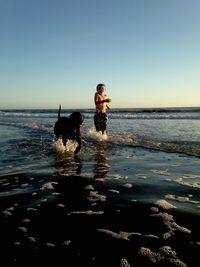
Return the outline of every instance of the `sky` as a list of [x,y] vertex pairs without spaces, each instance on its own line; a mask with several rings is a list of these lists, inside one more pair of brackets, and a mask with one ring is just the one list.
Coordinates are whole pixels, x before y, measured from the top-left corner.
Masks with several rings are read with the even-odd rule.
[[115,108],[176,107],[200,107],[200,0],[194,0],[41,0],[0,0],[0,109],[35,108],[58,108],[59,103],[64,108],[94,108],[94,94],[98,83],[106,83],[107,95],[112,100],[110,107]]

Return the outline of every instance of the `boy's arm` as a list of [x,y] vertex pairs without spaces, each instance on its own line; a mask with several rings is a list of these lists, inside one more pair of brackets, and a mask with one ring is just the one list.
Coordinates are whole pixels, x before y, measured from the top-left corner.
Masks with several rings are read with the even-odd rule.
[[94,99],[95,104],[97,104],[98,100],[98,94],[96,93],[95,92]]
[[106,103],[106,109],[109,110],[110,110],[110,108]]
[[99,104],[112,102],[111,101],[111,99],[107,98],[106,99],[102,99],[98,96],[97,92],[95,95],[95,104]]

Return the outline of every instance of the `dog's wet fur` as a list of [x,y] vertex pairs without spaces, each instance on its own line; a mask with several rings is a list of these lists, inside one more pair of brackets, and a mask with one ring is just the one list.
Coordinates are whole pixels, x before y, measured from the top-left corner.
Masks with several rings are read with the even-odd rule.
[[54,133],[57,138],[61,137],[62,139],[63,145],[66,146],[68,140],[75,140],[78,144],[74,152],[74,154],[76,154],[80,151],[82,144],[82,138],[81,127],[83,123],[84,119],[84,115],[80,112],[74,112],[68,117],[61,117],[61,105],[59,105],[58,118],[54,126]]

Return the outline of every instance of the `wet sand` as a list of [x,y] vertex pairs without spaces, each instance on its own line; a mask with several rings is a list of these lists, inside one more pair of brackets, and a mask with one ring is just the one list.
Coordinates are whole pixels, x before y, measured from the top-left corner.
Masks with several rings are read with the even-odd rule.
[[[0,262],[1,266],[8,266],[38,264],[62,266],[112,266],[135,267],[162,266],[199,267],[198,258],[200,250],[200,236],[199,231],[200,215],[173,208],[169,201],[163,201],[152,203],[154,201],[141,201],[139,186],[135,185],[135,198],[123,197],[128,194],[131,189],[131,184],[127,177],[133,176],[133,168],[136,168],[130,158],[134,156],[129,151],[122,156],[118,154],[113,155],[110,162],[101,155],[97,157],[95,162],[92,166],[93,177],[83,175],[91,168],[88,160],[85,168],[80,169],[80,161],[75,174],[69,175],[58,173],[48,176],[32,175],[8,176],[1,180],[1,221],[0,225],[1,247],[1,255]],[[135,163],[142,176],[147,165],[151,163],[155,167],[166,168],[166,159],[162,161],[163,154],[159,152],[146,154],[139,152],[146,161],[141,161]],[[116,185],[116,181],[110,180],[106,184],[106,167],[112,169],[113,173],[110,177],[118,177],[118,161],[120,162],[121,174],[125,178]],[[151,191],[153,187],[146,187],[146,196],[143,191],[143,199],[148,196],[147,190]],[[160,156],[159,165],[154,158]],[[155,183],[155,190],[159,189]],[[59,168],[63,167],[62,163]]]

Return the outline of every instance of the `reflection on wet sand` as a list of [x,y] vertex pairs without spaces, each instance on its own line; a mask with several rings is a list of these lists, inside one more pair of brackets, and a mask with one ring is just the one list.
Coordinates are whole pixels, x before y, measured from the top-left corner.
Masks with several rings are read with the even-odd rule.
[[67,153],[55,153],[54,163],[53,165],[56,169],[57,170],[56,172],[57,174],[66,175],[77,175],[81,173],[82,167],[82,163],[81,159],[77,154],[75,157],[73,153],[65,152]]
[[108,163],[107,153],[108,145],[105,143],[99,143],[101,144],[97,144],[95,148],[94,161],[94,179],[99,179],[106,178],[106,176],[109,170],[110,166]]

